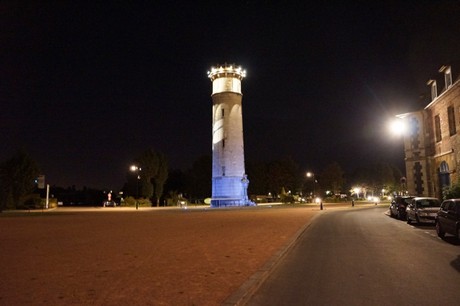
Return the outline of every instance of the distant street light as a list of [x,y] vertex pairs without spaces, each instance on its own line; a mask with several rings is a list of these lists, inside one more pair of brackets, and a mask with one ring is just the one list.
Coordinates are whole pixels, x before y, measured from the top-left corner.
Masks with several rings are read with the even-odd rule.
[[356,195],[357,195],[357,199],[359,199],[359,196],[361,189],[360,187],[355,187],[353,190]]
[[136,210],[138,209],[139,203],[138,201],[139,197],[139,186],[140,174],[141,168],[135,165],[132,165],[130,168],[130,169],[132,172],[136,172],[137,176],[137,188],[136,205]]

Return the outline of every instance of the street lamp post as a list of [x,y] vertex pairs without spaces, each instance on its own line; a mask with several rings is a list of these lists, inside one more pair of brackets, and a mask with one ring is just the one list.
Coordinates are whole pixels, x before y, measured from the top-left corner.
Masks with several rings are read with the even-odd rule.
[[312,172],[307,172],[306,175],[307,178],[311,178],[312,180],[312,192],[313,190],[312,197],[312,202],[315,197],[315,182],[316,184],[315,174]]
[[132,172],[136,172],[137,176],[136,181],[137,179],[137,189],[136,204],[136,211],[138,208],[139,204],[138,200],[139,196],[139,186],[140,174],[141,168],[135,165],[132,165],[130,168],[130,169]]

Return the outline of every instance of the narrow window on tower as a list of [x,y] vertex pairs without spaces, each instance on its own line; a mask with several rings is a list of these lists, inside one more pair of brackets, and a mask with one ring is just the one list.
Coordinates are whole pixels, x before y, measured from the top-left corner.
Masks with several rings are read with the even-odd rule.
[[441,137],[441,127],[439,114],[434,117],[435,121],[435,134],[436,142],[440,142],[442,138]]
[[222,176],[225,176],[225,166],[222,166]]
[[224,118],[224,112],[225,114],[223,107],[221,110],[221,117]]
[[454,108],[451,106],[449,106],[448,109],[448,116],[449,130],[450,136],[455,135],[456,133],[456,128],[455,117]]
[[225,139],[223,139],[222,142],[222,148],[225,148]]

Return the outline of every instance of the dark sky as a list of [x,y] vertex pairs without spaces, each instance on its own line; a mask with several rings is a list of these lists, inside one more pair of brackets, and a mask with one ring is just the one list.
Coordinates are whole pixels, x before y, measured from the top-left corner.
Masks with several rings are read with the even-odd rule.
[[[200,155],[211,154],[211,83],[206,73],[211,66],[222,63],[237,63],[247,70],[247,78],[242,82],[246,161],[268,160],[290,155],[306,170],[318,171],[333,161],[338,161],[348,173],[360,165],[383,159],[403,166],[403,143],[386,133],[385,122],[396,114],[423,108],[427,101],[419,98],[428,91],[426,80],[439,76],[438,67],[460,60],[460,3],[456,1],[385,1],[380,4],[370,1],[346,1],[340,4],[315,4],[309,1],[279,5],[256,1],[222,1],[204,5],[154,1],[86,4],[79,1],[21,4],[17,1],[3,1],[0,6],[0,160],[6,160],[19,148],[25,148],[39,164],[49,184],[66,187],[70,185],[119,189],[124,182],[126,172],[133,159],[150,147],[166,154],[172,168],[188,169]],[[453,68],[454,77],[460,73]]]

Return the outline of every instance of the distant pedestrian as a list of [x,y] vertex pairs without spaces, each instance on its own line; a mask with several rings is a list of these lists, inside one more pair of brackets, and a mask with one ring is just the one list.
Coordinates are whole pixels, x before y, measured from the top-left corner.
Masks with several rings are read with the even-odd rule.
[[352,207],[354,207],[355,203],[354,204],[354,199],[352,199]]

